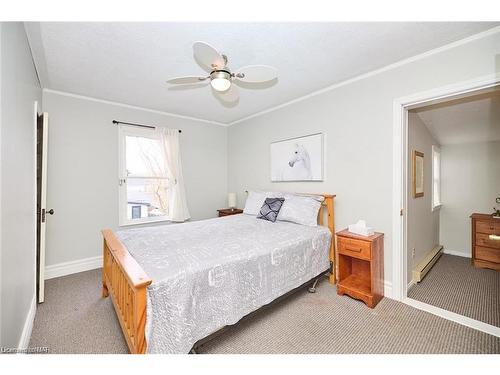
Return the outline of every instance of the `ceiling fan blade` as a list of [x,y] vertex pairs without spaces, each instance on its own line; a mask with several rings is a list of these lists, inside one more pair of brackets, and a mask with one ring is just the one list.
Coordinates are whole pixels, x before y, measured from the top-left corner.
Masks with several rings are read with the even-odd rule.
[[231,84],[230,88],[227,91],[221,92],[214,90],[213,91],[217,97],[221,99],[222,101],[230,103],[235,102],[239,100],[239,91],[236,85],[232,84]]
[[182,77],[177,77],[167,80],[166,82],[170,84],[187,84],[198,83],[207,79],[209,77],[191,76],[186,76]]
[[171,91],[184,91],[198,88],[207,87],[205,86],[209,85],[210,81],[203,81],[205,82],[188,84],[175,85],[168,87],[168,90]]
[[215,69],[221,69],[225,67],[226,62],[223,56],[213,47],[205,42],[198,41],[193,44],[193,50],[194,58],[202,65],[211,71]]
[[271,66],[265,65],[250,65],[240,68],[235,75],[235,79],[236,78],[244,82],[255,83],[264,82],[272,80],[276,78],[278,73],[277,69]]

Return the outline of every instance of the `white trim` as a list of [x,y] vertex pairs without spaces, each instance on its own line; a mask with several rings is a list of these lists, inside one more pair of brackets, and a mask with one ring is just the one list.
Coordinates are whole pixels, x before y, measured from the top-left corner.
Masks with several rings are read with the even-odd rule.
[[453,250],[448,249],[444,249],[443,252],[445,254],[446,254],[463,257],[467,258],[471,258],[473,256],[469,253],[461,252]]
[[228,124],[216,121],[203,119],[200,118],[183,115],[162,111],[143,107],[102,99],[81,95],[71,93],[47,88],[45,88],[41,91],[45,92],[84,100],[92,101],[105,104],[118,106],[126,108],[164,115],[183,119],[195,121],[217,125],[227,127]]
[[[393,118],[394,123],[393,128],[393,189],[392,193],[393,201],[393,213],[392,226],[393,236],[392,240],[393,262],[392,269],[393,275],[392,280],[393,286],[392,290],[394,299],[401,300],[406,296],[406,292],[401,286],[401,282],[407,279],[406,250],[404,240],[406,233],[406,206],[404,203],[406,195],[406,187],[407,179],[405,173],[406,169],[401,168],[402,161],[407,159],[407,122],[399,102],[395,101],[393,108]],[[400,214],[403,209],[403,215]]]
[[[393,270],[393,295],[395,300],[403,300],[407,295],[406,244],[407,193],[406,189],[407,177],[407,120],[407,107],[427,103],[439,99],[451,98],[460,95],[495,86],[500,84],[500,72],[467,81],[441,87],[400,98],[394,100],[393,111],[393,222],[392,258],[393,262],[392,266]],[[403,209],[403,216],[400,216],[400,209]]]
[[441,203],[437,205],[432,207],[431,211],[433,212],[435,211],[439,211],[442,207],[442,203]]
[[338,88],[382,73],[402,66],[428,57],[456,47],[493,35],[500,32],[500,26],[498,26],[493,28],[457,41],[445,45],[425,52],[399,61],[386,66],[363,74],[335,84],[281,104],[228,123],[227,125],[231,126],[239,123],[277,110],[290,105]]
[[392,298],[392,283],[388,281],[384,280],[384,297],[391,298]]
[[101,256],[90,257],[74,261],[65,262],[47,266],[45,268],[45,280],[68,275],[85,271],[101,268],[103,259],[101,254]]
[[[3,198],[2,193],[2,164],[3,166],[1,154],[2,155],[1,139],[2,141],[2,128],[3,130],[2,123],[2,95],[1,91],[2,77],[2,50],[1,46],[2,42],[2,28],[3,23],[0,23],[0,212],[2,212],[2,202]],[[3,342],[2,337],[2,302],[3,298],[1,296],[3,294],[2,283],[2,277],[0,277],[0,344]],[[2,252],[3,254],[2,245],[2,226],[0,222],[0,272],[2,272]]]
[[36,293],[34,293],[25,321],[23,329],[18,345],[18,349],[24,349],[28,348],[30,340],[34,322],[36,311],[37,304],[36,303]]
[[[37,177],[37,137],[38,135],[37,130],[38,110],[39,104],[36,99],[34,102],[34,113],[33,136],[33,169],[32,173],[34,189],[33,200],[33,211],[37,212],[38,205],[37,182],[38,184]],[[37,246],[36,248],[37,240],[37,232],[38,218],[35,214],[33,218],[34,224],[34,241],[35,245],[33,275],[35,296],[37,293]]]
[[500,328],[483,322],[448,311],[416,300],[409,298],[405,298],[402,302],[417,309],[425,311],[432,314],[446,319],[454,322],[480,331],[500,338]]

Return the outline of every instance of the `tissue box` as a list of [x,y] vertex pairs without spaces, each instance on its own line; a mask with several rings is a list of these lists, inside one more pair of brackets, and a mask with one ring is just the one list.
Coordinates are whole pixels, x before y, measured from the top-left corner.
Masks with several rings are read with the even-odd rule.
[[365,225],[361,225],[358,223],[354,224],[352,224],[348,225],[348,231],[355,234],[363,236],[370,236],[374,234],[374,231],[372,227],[368,227]]

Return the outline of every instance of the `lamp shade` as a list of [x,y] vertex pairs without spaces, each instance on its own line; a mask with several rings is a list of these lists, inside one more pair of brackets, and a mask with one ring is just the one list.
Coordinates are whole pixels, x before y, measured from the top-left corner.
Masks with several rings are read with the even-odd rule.
[[231,208],[236,208],[237,204],[236,193],[228,193],[228,206]]

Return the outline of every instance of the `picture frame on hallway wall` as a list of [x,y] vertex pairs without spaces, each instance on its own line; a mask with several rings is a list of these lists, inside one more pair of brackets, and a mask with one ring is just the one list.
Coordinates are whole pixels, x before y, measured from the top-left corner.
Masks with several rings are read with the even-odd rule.
[[298,181],[323,181],[323,146],[324,138],[322,133],[308,135],[279,141],[271,143],[270,148],[271,172],[271,182]]
[[419,198],[424,196],[424,153],[414,150],[413,155],[412,161],[413,167],[412,185],[413,189],[413,198]]

